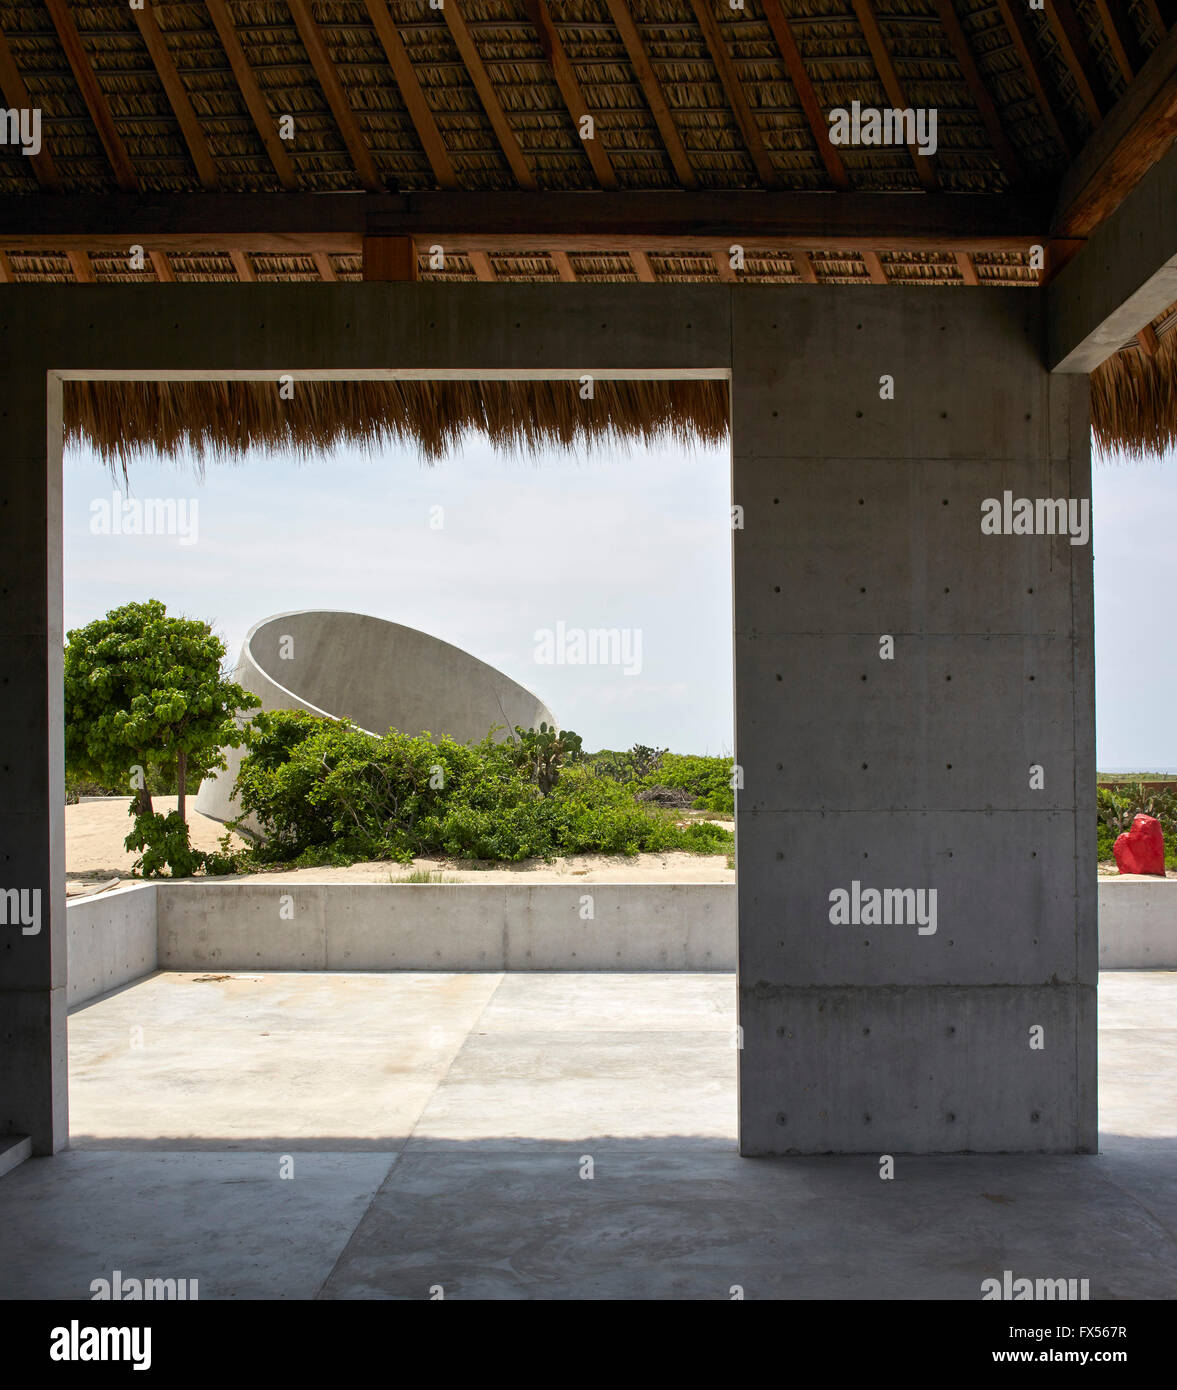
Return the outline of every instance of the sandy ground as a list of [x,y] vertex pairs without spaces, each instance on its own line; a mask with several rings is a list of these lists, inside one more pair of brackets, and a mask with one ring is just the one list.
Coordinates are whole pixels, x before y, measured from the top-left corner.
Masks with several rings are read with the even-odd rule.
[[[411,873],[429,872],[442,882],[509,883],[524,880],[537,883],[565,882],[575,877],[587,882],[615,883],[661,881],[681,883],[735,882],[735,871],[728,868],[727,856],[669,852],[631,857],[610,855],[578,856],[552,861],[531,860],[515,865],[482,865],[476,862],[418,858],[411,866],[382,861],[358,863],[342,868],[310,868],[234,876],[238,882],[261,878],[275,882],[403,882]],[[124,849],[123,842],[131,827],[128,798],[92,799],[65,807],[67,892],[72,896],[93,892],[129,879],[136,854]],[[221,824],[195,812],[190,799],[187,810],[193,847],[207,851],[216,850],[225,830]],[[176,797],[155,797],[152,805],[162,814],[177,808]],[[244,842],[233,836],[233,846],[240,848]],[[720,822],[731,830],[732,822]]]

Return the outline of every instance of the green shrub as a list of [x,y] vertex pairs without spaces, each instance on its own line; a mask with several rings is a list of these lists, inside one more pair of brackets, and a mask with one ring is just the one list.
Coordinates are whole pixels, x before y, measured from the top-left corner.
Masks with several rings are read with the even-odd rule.
[[649,782],[685,790],[694,795],[693,807],[717,813],[734,814],[733,763],[730,758],[665,753],[656,774]]
[[141,856],[135,863],[133,872],[144,877],[160,876],[166,866],[172,877],[189,877],[204,865],[205,855],[190,846],[188,826],[177,810],[166,815],[156,812],[136,812],[132,803],[134,827],[123,842],[128,850],[140,851]]
[[[237,785],[243,814],[256,816],[266,838],[252,853],[261,862],[294,862],[300,865],[349,863],[361,858],[405,861],[431,855],[507,862],[585,853],[631,854],[677,848],[712,854],[729,849],[734,839],[723,827],[680,827],[671,814],[635,802],[632,787],[598,773],[591,762],[560,759],[558,781],[539,768],[550,748],[495,743],[490,736],[473,746],[426,734],[413,738],[392,730],[377,740],[346,723],[294,711],[259,714],[246,732],[246,751]],[[564,751],[574,758],[573,735]]]

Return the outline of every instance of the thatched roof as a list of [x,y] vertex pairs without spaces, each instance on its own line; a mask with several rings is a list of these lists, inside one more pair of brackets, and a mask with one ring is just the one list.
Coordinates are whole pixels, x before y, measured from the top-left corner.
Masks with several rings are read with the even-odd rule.
[[92,445],[106,462],[125,471],[130,461],[145,450],[168,454],[189,452],[201,466],[205,458],[234,459],[250,447],[289,449],[302,454],[346,443],[369,450],[391,443],[416,447],[426,461],[435,461],[457,445],[468,430],[480,433],[500,450],[533,452],[545,447],[610,447],[631,442],[720,443],[728,436],[728,384],[721,380],[597,380],[592,400],[581,400],[577,381],[403,381],[299,381],[292,399],[280,401],[272,383],[252,381],[109,382],[69,381],[63,383],[66,441]]
[[1153,322],[1129,346],[1109,358],[1091,374],[1091,404],[1094,435],[1101,454],[1135,461],[1177,448],[1177,304]]
[[[721,0],[446,0],[441,10],[416,0],[151,0],[139,11],[122,0],[0,0],[0,92],[10,108],[33,106],[43,113],[43,154],[27,159],[16,144],[0,144],[0,200],[67,200],[72,196],[379,194],[453,190],[464,197],[571,190],[684,195],[773,191],[830,195],[1055,195],[1091,136],[1103,130],[1176,18],[1168,0],[1053,0],[1034,10],[1022,0],[744,0],[737,10]],[[359,247],[171,241],[137,269],[129,265],[120,236],[91,244],[12,236],[0,240],[0,283],[361,279]],[[1034,286],[1043,282],[1022,245],[879,243],[876,252],[838,234],[788,248],[748,236],[740,279],[751,284],[895,284],[924,288]],[[562,249],[528,238],[474,247],[448,236],[445,269],[431,268],[425,245],[416,245],[417,277],[453,281],[712,281],[732,278],[721,252],[673,240]],[[1095,415],[1100,437],[1133,449],[1172,439],[1175,358],[1162,347],[1152,356],[1130,344],[1095,377]],[[938,152],[922,162],[906,146],[829,146],[827,113],[850,102],[937,110]],[[406,416],[404,402],[374,406],[374,421]],[[580,138],[585,113],[596,123],[593,140]],[[283,117],[294,118],[294,138],[277,134]],[[1059,238],[1087,236],[1063,223]]]

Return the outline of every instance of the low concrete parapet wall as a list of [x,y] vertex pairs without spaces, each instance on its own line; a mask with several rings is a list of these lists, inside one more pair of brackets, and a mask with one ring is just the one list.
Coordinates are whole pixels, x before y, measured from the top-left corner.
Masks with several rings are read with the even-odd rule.
[[132,885],[92,896],[72,899],[67,904],[67,1007],[71,1008],[158,969],[157,920],[157,882]]
[[[68,901],[68,1004],[71,1008],[159,969],[185,970],[428,971],[728,971],[736,969],[736,893],[732,884],[395,884],[176,882],[161,880]],[[1177,969],[1177,878],[1103,878],[1099,884],[1100,969]]]
[[1099,965],[1101,970],[1144,969],[1159,970],[1177,970],[1177,878],[1126,876],[1100,879],[1098,893],[1099,915]]
[[497,971],[731,971],[736,965],[736,898],[732,884],[606,884],[562,885],[252,883],[158,884],[158,960],[160,969],[184,970]]

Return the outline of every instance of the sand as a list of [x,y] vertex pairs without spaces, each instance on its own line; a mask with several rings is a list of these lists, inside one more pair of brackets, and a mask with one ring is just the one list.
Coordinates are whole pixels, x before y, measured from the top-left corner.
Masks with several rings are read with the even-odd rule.
[[[634,856],[604,855],[574,856],[553,861],[531,860],[515,865],[485,865],[475,862],[423,857],[406,866],[385,861],[357,863],[343,868],[308,868],[229,876],[219,881],[316,882],[397,882],[424,871],[434,875],[434,881],[461,883],[556,883],[569,881],[607,883],[644,882],[708,883],[736,881],[734,870],[728,868],[727,855],[696,855],[678,851]],[[65,807],[67,892],[71,897],[103,890],[130,879],[136,854],[122,847],[131,825],[129,798],[88,799]],[[192,846],[205,851],[217,850],[225,826],[195,812],[191,798],[187,806]],[[154,797],[154,809],[164,814],[177,808],[177,797]],[[244,842],[234,835],[231,844],[240,849]],[[719,822],[731,830],[732,821]]]

